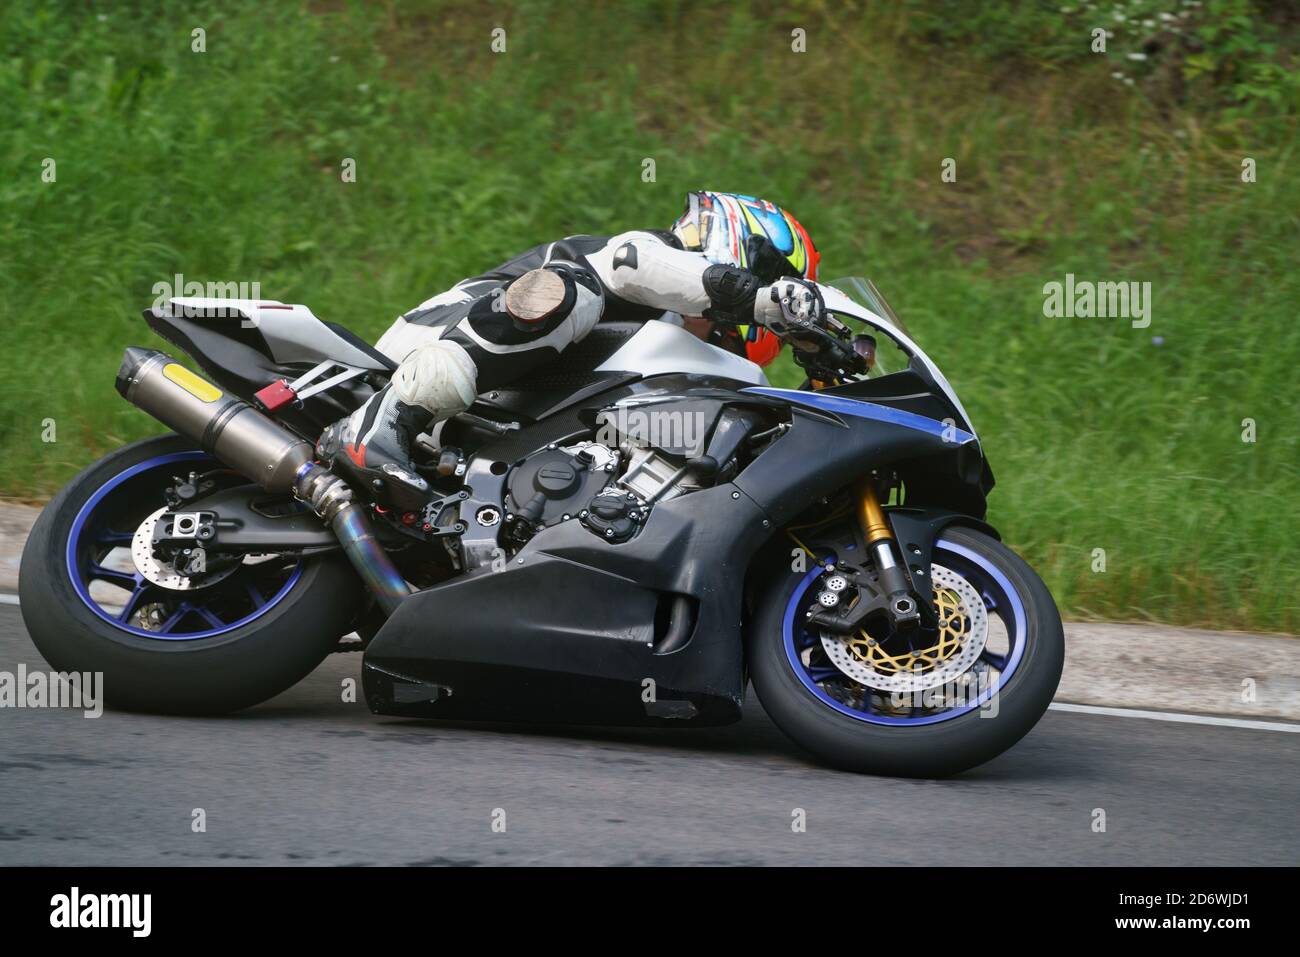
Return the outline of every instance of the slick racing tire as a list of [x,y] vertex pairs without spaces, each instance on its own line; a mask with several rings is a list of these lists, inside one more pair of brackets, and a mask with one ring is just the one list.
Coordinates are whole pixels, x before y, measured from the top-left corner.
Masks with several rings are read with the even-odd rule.
[[[973,529],[950,526],[942,532],[933,552],[934,572],[968,581],[974,588],[959,590],[982,603],[987,621],[995,621],[1003,644],[996,653],[987,650],[971,668],[979,670],[987,694],[972,694],[947,708],[941,695],[928,700],[912,692],[889,695],[856,681],[825,654],[826,633],[806,624],[807,609],[818,599],[820,565],[801,575],[784,568],[770,574],[748,636],[748,659],[757,696],[774,723],[798,744],[827,765],[854,772],[907,777],[944,777],[974,767],[1004,752],[1022,738],[1044,714],[1056,690],[1064,660],[1063,629],[1055,603],[1043,582],[1021,558],[994,538]],[[840,655],[839,662],[857,670],[857,661]]]
[[137,530],[163,505],[162,490],[191,471],[219,475],[230,484],[248,483],[177,435],[139,441],[112,453],[74,478],[43,510],[32,531],[22,557],[19,591],[22,617],[37,648],[55,672],[100,672],[105,703],[115,709],[184,714],[221,713],[239,710],[271,698],[310,673],[336,645],[341,624],[351,621],[359,609],[363,591],[353,571],[340,554],[251,556],[215,575],[185,580],[191,590],[179,591],[154,582],[161,574],[147,564],[153,578],[142,575],[136,551],[149,547]]

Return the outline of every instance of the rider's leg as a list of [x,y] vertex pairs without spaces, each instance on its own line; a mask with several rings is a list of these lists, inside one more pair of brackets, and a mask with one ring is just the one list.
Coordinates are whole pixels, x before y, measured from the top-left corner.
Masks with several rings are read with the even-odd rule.
[[343,454],[360,468],[396,466],[413,475],[411,449],[417,436],[438,422],[468,408],[479,390],[499,387],[555,356],[562,348],[586,335],[598,320],[604,304],[599,285],[589,273],[571,263],[552,263],[522,275],[506,286],[474,289],[477,295],[467,295],[458,287],[404,316],[380,341],[391,356],[398,345],[407,350],[390,384],[351,415],[325,429],[317,446],[321,459],[330,463]]
[[395,372],[390,383],[349,416],[331,425],[322,434],[316,449],[322,460],[331,461],[343,454],[360,468],[381,468],[386,464],[393,464],[411,472],[412,446],[416,437],[436,422],[465,409],[473,402],[476,392],[477,369],[462,345],[448,339],[434,338],[410,352]]

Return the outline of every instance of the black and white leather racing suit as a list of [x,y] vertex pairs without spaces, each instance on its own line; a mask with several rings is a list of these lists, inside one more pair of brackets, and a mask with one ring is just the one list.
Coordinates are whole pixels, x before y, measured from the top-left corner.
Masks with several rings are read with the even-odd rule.
[[[497,388],[548,361],[573,342],[582,339],[599,320],[651,320],[665,314],[700,315],[712,305],[702,279],[710,264],[701,254],[684,251],[670,232],[635,231],[613,236],[575,236],[531,248],[493,270],[461,282],[398,318],[376,346],[399,364],[420,347],[440,339],[461,345],[475,365],[477,393]],[[572,305],[533,327],[522,328],[504,309],[504,288],[531,270],[546,266],[567,272],[576,285]]]
[[[694,315],[765,324],[780,318],[781,307],[751,273],[734,266],[710,263],[702,254],[685,250],[671,233],[644,229],[611,236],[574,236],[533,248],[485,274],[462,281],[398,318],[377,344],[378,349],[400,364],[389,385],[352,415],[327,429],[318,446],[324,459],[344,452],[357,467],[388,467],[385,463],[405,465],[410,462],[410,442],[433,424],[468,408],[479,393],[503,386],[551,360],[572,343],[582,339],[601,319],[638,321]],[[553,272],[563,280],[562,295],[547,316],[524,323],[507,309],[510,285],[539,269]],[[782,282],[783,288],[797,296],[808,291]],[[551,289],[561,285],[548,279]]]

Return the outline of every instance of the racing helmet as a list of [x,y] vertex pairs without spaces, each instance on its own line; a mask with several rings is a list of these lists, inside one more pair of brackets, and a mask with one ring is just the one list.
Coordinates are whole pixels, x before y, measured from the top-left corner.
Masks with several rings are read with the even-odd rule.
[[[711,262],[745,267],[767,285],[784,276],[797,276],[816,281],[820,257],[806,229],[787,211],[769,201],[742,194],[707,191],[688,192],[686,209],[670,230],[686,249],[700,252]],[[740,326],[739,331],[745,340],[747,357],[761,366],[769,364],[780,352],[781,340],[765,328]]]

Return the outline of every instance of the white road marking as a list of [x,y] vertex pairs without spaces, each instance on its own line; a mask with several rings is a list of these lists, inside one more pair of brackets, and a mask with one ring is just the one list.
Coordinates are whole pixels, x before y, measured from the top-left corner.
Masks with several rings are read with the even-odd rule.
[[18,595],[4,593],[0,593],[0,604],[4,604],[19,605],[20,603]]
[[1061,703],[1054,703],[1049,706],[1049,710],[1098,715],[1166,721],[1167,722],[1198,724],[1295,733],[1300,733],[1300,724],[1171,712],[1167,712]]

